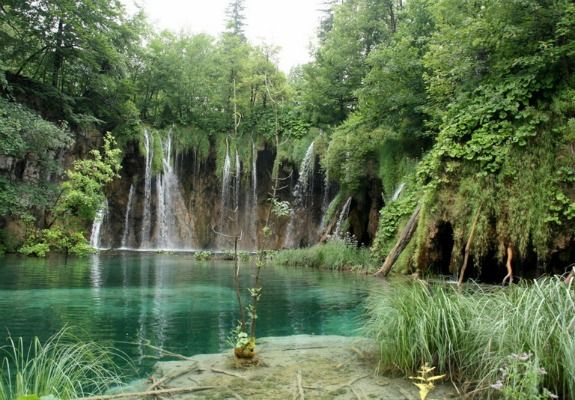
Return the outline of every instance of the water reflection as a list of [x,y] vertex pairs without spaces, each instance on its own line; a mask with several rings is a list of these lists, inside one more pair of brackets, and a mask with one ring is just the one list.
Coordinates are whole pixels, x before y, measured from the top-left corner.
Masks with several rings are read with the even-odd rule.
[[[232,264],[221,262],[198,262],[190,255],[156,255],[137,253],[112,254],[83,259],[55,259],[41,260],[11,257],[0,260],[0,331],[28,339],[37,335],[43,340],[66,325],[76,328],[89,338],[114,344],[134,358],[143,360],[150,351],[144,344],[148,342],[172,351],[190,355],[220,351],[227,347],[226,339],[238,319],[238,308],[235,295]],[[288,269],[268,267],[262,271],[263,294],[258,310],[257,336],[264,336],[299,334],[354,334],[370,281],[362,277],[303,269]],[[243,265],[241,283],[245,305],[249,300],[248,288],[253,285],[254,266]]]

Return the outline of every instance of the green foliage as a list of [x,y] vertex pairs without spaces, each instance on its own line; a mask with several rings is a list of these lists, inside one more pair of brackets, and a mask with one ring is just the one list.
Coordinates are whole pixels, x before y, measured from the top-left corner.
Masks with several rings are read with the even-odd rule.
[[42,400],[55,399],[67,400],[102,393],[111,386],[120,383],[120,372],[115,366],[112,360],[112,355],[118,353],[112,349],[103,347],[93,342],[82,342],[70,335],[68,331],[63,330],[51,337],[44,345],[36,337],[27,348],[22,338],[8,338],[9,345],[0,348],[2,355],[2,369],[0,375],[0,399],[4,400],[25,399],[38,399]]
[[291,266],[298,266],[324,269],[343,270],[371,271],[376,267],[370,255],[369,249],[361,247],[358,248],[356,243],[352,240],[332,239],[325,243],[316,245],[308,248],[284,250],[275,253],[272,260],[280,265]]
[[32,153],[37,158],[41,168],[48,168],[46,172],[53,171],[56,166],[54,162],[54,155],[58,150],[66,148],[71,144],[70,133],[65,126],[59,127],[52,123],[43,119],[39,115],[22,105],[8,101],[0,96],[0,155],[21,159]]
[[395,201],[388,203],[380,212],[379,224],[376,236],[371,249],[372,253],[376,259],[383,261],[395,243],[397,234],[398,235],[403,224],[405,224],[415,209],[418,200],[416,192],[409,185],[404,189],[404,193]]
[[19,250],[20,253],[29,256],[44,257],[51,252],[56,252],[70,254],[78,256],[84,256],[95,252],[81,232],[66,230],[56,227],[52,227],[49,229],[45,229],[37,231],[28,236],[25,243]]
[[[395,285],[391,293],[374,293],[369,300],[369,319],[366,324],[366,333],[377,339],[380,344],[380,367],[384,369],[398,369],[407,374],[411,374],[426,362],[437,367],[439,373],[449,373],[454,380],[475,382],[481,398],[499,398],[499,391],[507,384],[507,393],[529,393],[545,394],[546,390],[558,394],[563,398],[570,398],[575,389],[573,370],[575,363],[571,352],[575,345],[573,330],[575,322],[575,293],[571,285],[558,278],[553,278],[515,286],[505,290],[474,287],[461,290],[445,285],[429,285],[421,281],[408,285]],[[513,365],[510,354],[529,353],[529,363]],[[502,380],[502,371],[507,371],[507,375]],[[541,368],[545,369],[545,374],[541,374]]]
[[354,115],[336,129],[331,138],[329,146],[323,160],[323,164],[331,179],[339,182],[346,193],[357,193],[362,191],[371,180],[377,176],[378,151],[385,137],[385,132],[379,129],[373,130],[367,126],[360,115]]
[[269,199],[272,204],[272,209],[271,211],[275,217],[288,217],[290,214],[292,210],[291,211],[290,203],[286,201],[281,201],[275,198],[271,198]]
[[542,385],[542,376],[546,373],[544,369],[539,367],[537,360],[532,360],[532,355],[527,353],[509,355],[501,370],[501,380],[490,386],[501,392],[502,398],[509,400],[521,398],[537,400],[544,400],[558,397],[545,389],[541,393],[540,388]]
[[72,169],[67,171],[67,180],[61,185],[62,193],[55,208],[58,217],[74,217],[84,221],[92,221],[97,211],[104,200],[104,187],[117,177],[121,166],[121,150],[117,148],[115,140],[111,134],[107,134],[104,138],[103,152],[95,149],[90,151],[91,158],[75,161]]
[[195,253],[194,254],[194,258],[199,261],[208,261],[212,259],[214,255],[213,254],[211,251],[200,251]]

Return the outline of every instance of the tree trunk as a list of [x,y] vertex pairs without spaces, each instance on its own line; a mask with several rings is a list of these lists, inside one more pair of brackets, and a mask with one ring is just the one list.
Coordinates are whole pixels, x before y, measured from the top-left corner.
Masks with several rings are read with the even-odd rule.
[[386,277],[389,273],[402,252],[409,243],[417,227],[421,208],[421,204],[418,204],[402,232],[397,242],[386,258],[383,266],[373,275]]
[[59,77],[60,71],[62,67],[63,62],[62,47],[63,44],[64,24],[61,18],[58,23],[58,29],[56,35],[56,41],[55,45],[53,65],[52,76],[52,87],[58,88]]

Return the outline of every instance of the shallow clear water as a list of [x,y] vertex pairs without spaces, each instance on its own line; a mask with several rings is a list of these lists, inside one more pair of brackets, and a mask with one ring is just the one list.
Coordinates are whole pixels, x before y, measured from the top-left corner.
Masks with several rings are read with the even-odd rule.
[[[170,255],[166,254],[120,253],[95,256],[85,259],[52,259],[44,260],[14,257],[0,258],[0,338],[10,334],[14,337],[21,336],[28,340],[36,335],[43,340],[68,325],[77,335],[117,347],[129,355],[140,368],[148,369],[152,361],[142,356],[154,354],[142,344],[148,340],[154,345],[179,353],[188,355],[217,352],[227,349],[226,339],[238,320],[238,308],[233,276],[233,262],[199,262],[190,254]],[[263,293],[258,309],[257,336],[280,336],[296,334],[327,334],[354,335],[359,327],[363,304],[371,282],[365,277],[342,273],[322,272],[310,269],[281,268],[267,265],[262,271],[261,278]],[[253,286],[255,267],[241,262],[241,283],[244,301],[248,301],[247,287]]]

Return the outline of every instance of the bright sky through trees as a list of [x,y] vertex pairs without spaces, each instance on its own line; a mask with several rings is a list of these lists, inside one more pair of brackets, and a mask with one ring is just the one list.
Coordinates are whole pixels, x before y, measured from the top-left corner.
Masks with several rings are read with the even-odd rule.
[[[279,55],[279,65],[283,71],[288,72],[291,67],[309,61],[309,54],[310,42],[315,36],[321,14],[323,0],[246,0],[246,33],[250,41],[255,44],[263,43],[277,45],[281,47]],[[175,32],[182,31],[192,33],[203,32],[216,35],[224,30],[225,9],[229,1],[225,0],[123,0],[130,11],[135,10],[135,3],[143,8],[154,26],[160,29],[168,29]]]

